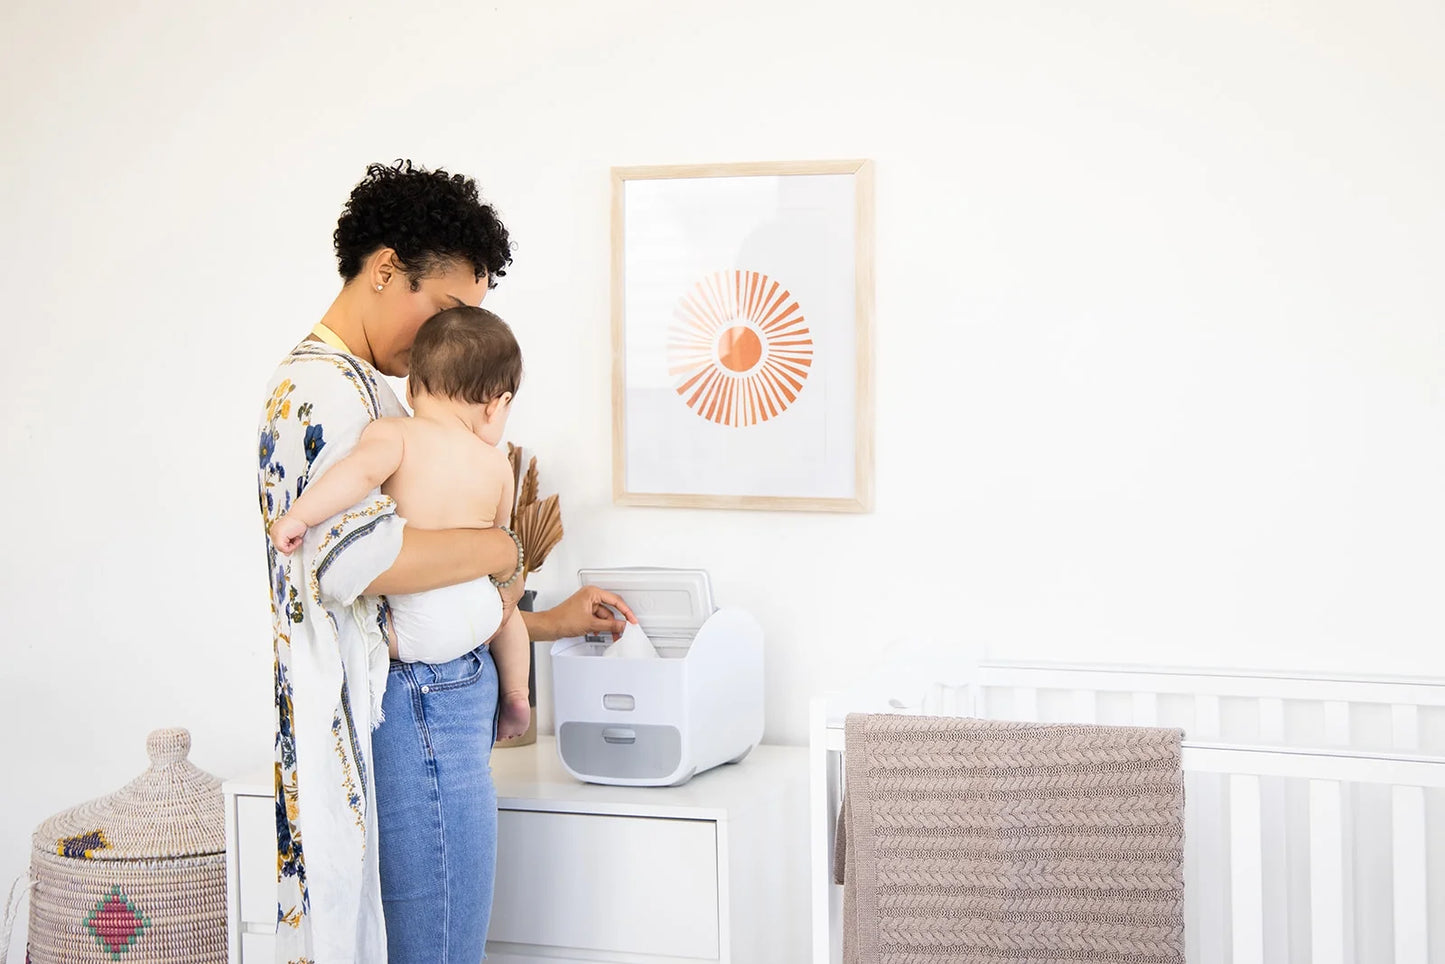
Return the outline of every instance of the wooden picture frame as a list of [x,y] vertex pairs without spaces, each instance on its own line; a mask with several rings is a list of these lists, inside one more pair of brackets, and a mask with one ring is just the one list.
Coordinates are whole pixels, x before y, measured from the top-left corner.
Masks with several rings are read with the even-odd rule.
[[873,500],[872,328],[874,301],[873,250],[873,164],[864,160],[612,168],[613,501],[622,505],[844,512],[871,512]]

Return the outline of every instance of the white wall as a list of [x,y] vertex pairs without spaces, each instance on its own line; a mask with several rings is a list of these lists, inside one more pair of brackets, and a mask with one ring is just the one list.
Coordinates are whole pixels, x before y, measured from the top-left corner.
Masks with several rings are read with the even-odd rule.
[[[555,590],[578,565],[704,565],[723,600],[753,608],[768,629],[768,738],[801,743],[808,693],[843,683],[892,646],[1038,658],[1440,673],[1445,530],[1445,338],[1438,279],[1445,249],[1445,9],[1430,0],[1056,3],[587,2],[211,4],[9,0],[0,13],[0,285],[7,372],[3,380],[4,662],[0,666],[0,879],[24,867],[30,830],[47,814],[118,786],[142,768],[144,733],[160,724],[190,726],[198,764],[227,775],[269,759],[271,659],[254,491],[254,421],[269,369],[326,306],[337,285],[328,239],[341,203],[367,161],[405,156],[477,175],[517,238],[516,267],[487,303],[517,325],[530,369],[512,435],[541,455],[544,489],[561,492],[569,536],[539,581]],[[877,162],[877,512],[861,517],[612,508],[609,481],[608,201],[609,165],[869,156]]]

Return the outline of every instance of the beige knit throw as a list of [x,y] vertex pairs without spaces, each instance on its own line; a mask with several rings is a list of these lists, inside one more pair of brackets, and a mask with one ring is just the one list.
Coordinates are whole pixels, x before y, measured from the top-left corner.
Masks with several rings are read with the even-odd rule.
[[1181,730],[1037,724],[882,714],[847,717],[845,803],[838,830],[835,874],[844,884],[844,962],[850,964],[1183,964],[1183,780],[1180,765]]

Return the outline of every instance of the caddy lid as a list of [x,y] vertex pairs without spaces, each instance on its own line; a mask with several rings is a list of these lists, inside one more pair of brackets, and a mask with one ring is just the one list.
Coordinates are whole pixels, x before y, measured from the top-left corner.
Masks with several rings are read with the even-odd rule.
[[695,635],[715,610],[709,577],[705,570],[646,567],[579,569],[580,585],[594,585],[618,594],[630,606],[648,637],[689,637]]

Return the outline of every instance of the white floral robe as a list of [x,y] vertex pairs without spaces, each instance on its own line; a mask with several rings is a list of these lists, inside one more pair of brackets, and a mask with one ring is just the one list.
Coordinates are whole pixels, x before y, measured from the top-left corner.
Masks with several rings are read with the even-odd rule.
[[[279,555],[266,539],[275,653],[275,767],[278,851],[278,921],[276,961],[288,964],[385,964],[386,950],[379,882],[370,732],[377,723],[389,664],[382,632],[386,600],[359,594],[397,558],[404,526],[393,501],[376,490],[361,503],[312,530],[290,559]],[[371,366],[322,343],[304,341],[284,360],[273,377],[259,430],[259,499],[265,528],[285,511],[307,484],[352,450],[371,419],[406,414],[391,389]]]

